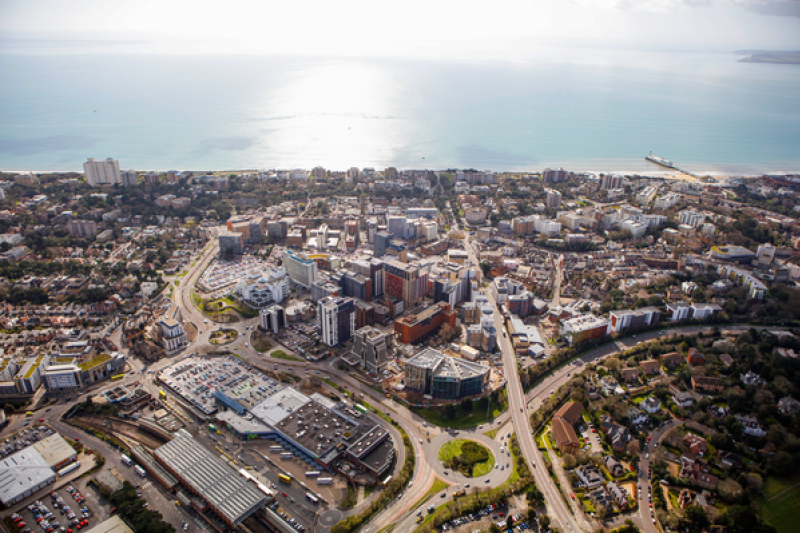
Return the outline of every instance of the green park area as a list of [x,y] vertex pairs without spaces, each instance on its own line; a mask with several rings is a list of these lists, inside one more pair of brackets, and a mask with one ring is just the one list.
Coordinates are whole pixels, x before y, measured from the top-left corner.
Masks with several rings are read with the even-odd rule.
[[786,479],[771,477],[765,479],[763,488],[766,498],[760,498],[758,502],[761,516],[764,521],[775,528],[780,533],[788,533],[797,531],[798,524],[800,524],[800,475]]
[[447,467],[459,472],[464,475],[470,477],[479,477],[489,473],[494,465],[494,456],[488,448],[477,442],[464,439],[455,439],[442,446],[439,451],[439,460]]
[[504,396],[500,396],[500,401],[483,398],[475,401],[467,400],[457,405],[449,405],[441,407],[421,408],[411,408],[414,412],[433,425],[455,429],[462,429],[477,426],[493,420],[505,411],[509,407]]
[[258,312],[246,305],[237,301],[230,296],[225,296],[218,299],[206,299],[192,292],[192,300],[196,307],[208,317],[221,322],[232,322],[237,321],[241,318],[253,318],[258,316]]

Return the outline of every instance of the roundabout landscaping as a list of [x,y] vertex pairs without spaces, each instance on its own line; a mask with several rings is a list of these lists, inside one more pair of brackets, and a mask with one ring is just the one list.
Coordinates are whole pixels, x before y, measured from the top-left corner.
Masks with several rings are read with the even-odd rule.
[[447,442],[440,448],[438,456],[444,466],[458,472],[467,477],[479,477],[490,473],[495,463],[495,459],[491,451],[485,446],[473,440],[461,439],[455,439]]
[[218,329],[211,334],[209,340],[211,344],[218,346],[228,344],[234,341],[238,338],[238,331],[231,329]]

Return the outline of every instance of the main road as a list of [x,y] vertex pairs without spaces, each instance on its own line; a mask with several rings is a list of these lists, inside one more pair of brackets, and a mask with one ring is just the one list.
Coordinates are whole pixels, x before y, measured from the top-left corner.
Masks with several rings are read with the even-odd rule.
[[[549,515],[560,527],[561,531],[568,533],[579,533],[592,530],[587,522],[579,524],[559,493],[558,489],[550,478],[542,457],[536,445],[530,425],[530,413],[527,406],[527,400],[519,377],[518,366],[514,350],[508,337],[502,315],[497,307],[497,303],[491,290],[486,291],[489,302],[495,309],[494,316],[495,328],[497,332],[497,344],[502,353],[505,378],[511,416],[522,455],[530,468],[537,486],[544,496]],[[471,262],[476,266],[480,264],[475,254],[475,250],[469,238],[469,233],[465,231],[466,247]]]

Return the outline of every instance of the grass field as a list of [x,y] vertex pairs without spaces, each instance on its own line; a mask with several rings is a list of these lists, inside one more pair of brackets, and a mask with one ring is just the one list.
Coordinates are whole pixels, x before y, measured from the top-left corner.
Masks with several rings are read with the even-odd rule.
[[[443,462],[447,461],[461,454],[463,445],[467,442],[476,442],[463,439],[456,439],[448,442],[439,449],[439,460]],[[491,451],[480,443],[477,444],[487,450],[489,456],[487,460],[473,465],[472,477],[480,477],[490,472],[494,466],[495,460]]]
[[458,429],[473,427],[490,421],[502,414],[508,407],[507,403],[500,403],[492,402],[489,408],[489,416],[487,417],[487,413],[485,409],[477,409],[477,405],[469,412],[461,410],[457,405],[456,410],[456,417],[451,420],[445,419],[442,415],[442,410],[437,408],[413,408],[412,410],[423,418],[428,422],[437,426]]
[[789,479],[766,478],[764,485],[764,491],[770,499],[766,500],[762,499],[758,500],[760,513],[764,521],[776,528],[779,533],[792,533],[796,531],[797,526],[800,522],[800,477]]
[[301,361],[301,359],[291,356],[285,353],[284,351],[280,350],[276,350],[269,354],[270,357],[286,360],[295,361]]
[[273,345],[265,335],[254,333],[251,337],[251,341],[253,348],[257,351],[261,353],[267,352],[273,348]]

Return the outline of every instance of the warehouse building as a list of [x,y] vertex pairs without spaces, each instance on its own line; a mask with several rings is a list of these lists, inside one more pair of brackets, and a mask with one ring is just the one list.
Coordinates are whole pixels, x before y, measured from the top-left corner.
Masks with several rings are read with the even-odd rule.
[[0,461],[0,503],[7,506],[13,505],[43,488],[55,482],[55,473],[38,450],[33,447],[29,447],[7,457]]
[[154,454],[157,461],[172,474],[192,493],[200,497],[216,515],[231,527],[236,527],[248,517],[266,504],[266,495],[258,489],[254,482],[246,479],[221,459],[194,439],[190,433],[181,428],[176,434],[174,439],[158,448]]

